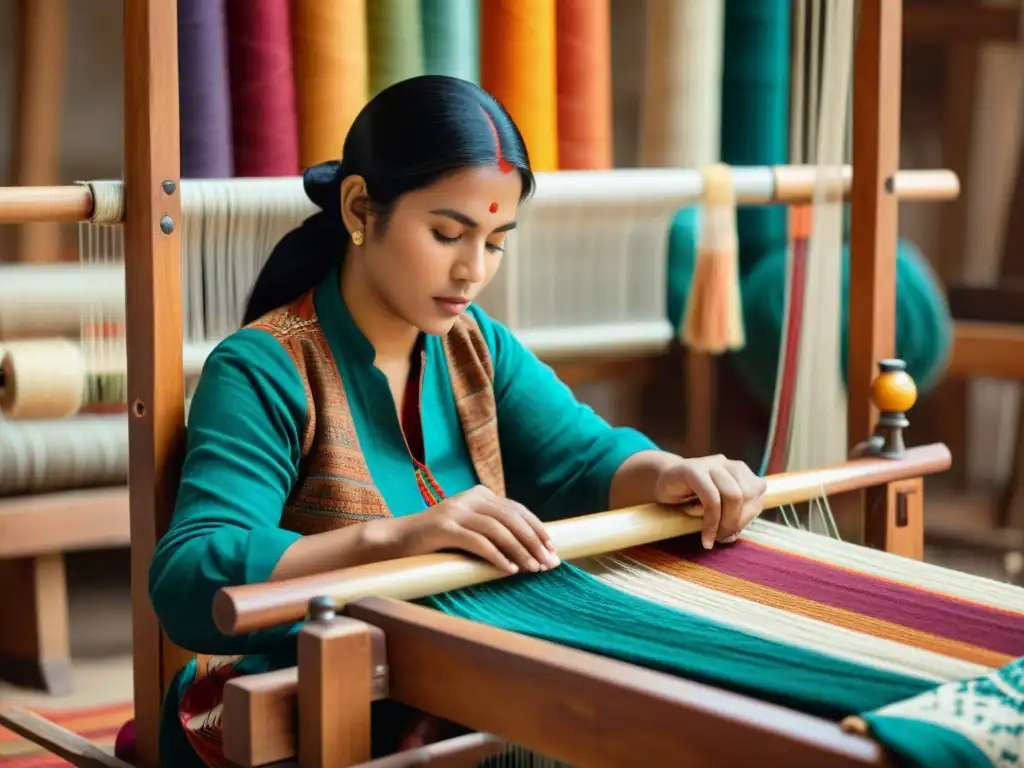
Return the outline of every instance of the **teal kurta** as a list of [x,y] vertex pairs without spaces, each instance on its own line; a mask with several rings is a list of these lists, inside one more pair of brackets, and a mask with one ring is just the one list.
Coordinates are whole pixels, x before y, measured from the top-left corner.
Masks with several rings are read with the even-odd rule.
[[[212,623],[212,597],[221,587],[267,581],[281,556],[300,534],[281,528],[282,510],[300,476],[303,433],[308,407],[304,381],[290,354],[278,340],[264,330],[245,328],[218,344],[207,360],[190,408],[187,451],[175,513],[169,530],[157,546],[150,572],[150,594],[156,612],[171,641],[197,652],[217,654],[291,653],[295,627],[285,627],[241,637],[224,637]],[[470,307],[493,363],[493,384],[506,493],[546,520],[606,510],[611,479],[622,462],[634,453],[657,447],[634,429],[614,428],[574,397],[570,390],[507,329],[476,307]],[[413,514],[426,509],[386,377],[373,365],[374,349],[353,321],[340,295],[336,268],[314,292],[315,309],[341,374],[360,445],[372,478],[393,516]],[[451,379],[440,337],[426,336],[421,407],[425,462],[447,497],[479,484],[456,409]],[[176,708],[176,694],[172,691],[167,708]]]

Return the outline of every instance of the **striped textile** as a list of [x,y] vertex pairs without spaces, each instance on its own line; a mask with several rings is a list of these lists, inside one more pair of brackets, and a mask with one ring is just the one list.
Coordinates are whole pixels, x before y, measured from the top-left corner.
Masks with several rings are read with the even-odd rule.
[[[969,742],[975,759],[957,765],[1024,766],[1024,589],[761,521],[755,521],[736,544],[704,551],[695,536],[637,548],[590,560],[582,566],[603,581],[624,591],[764,637],[896,673],[936,681],[936,690],[865,715],[870,727],[898,752],[901,744],[888,742],[895,730],[898,742],[909,734],[932,750],[946,738],[945,751],[931,757],[942,765]],[[928,729],[941,728],[942,739]]]
[[[99,747],[112,753],[119,729],[134,716],[134,706],[132,702],[63,710],[38,710],[39,715],[89,740]],[[0,727],[0,764],[5,768],[55,768],[69,765],[67,761],[47,753],[44,749],[14,733]]]

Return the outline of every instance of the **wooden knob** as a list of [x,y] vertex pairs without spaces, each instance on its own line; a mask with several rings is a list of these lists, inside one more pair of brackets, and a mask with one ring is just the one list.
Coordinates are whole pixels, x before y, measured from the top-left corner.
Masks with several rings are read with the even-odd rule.
[[335,618],[336,614],[336,603],[328,596],[315,596],[308,602],[307,614],[310,621],[329,621]]
[[906,371],[906,365],[904,361],[896,359],[880,360],[879,365],[880,373],[872,383],[871,392],[872,402],[879,411],[890,413],[905,413],[911,409],[917,400],[917,390],[915,382]]

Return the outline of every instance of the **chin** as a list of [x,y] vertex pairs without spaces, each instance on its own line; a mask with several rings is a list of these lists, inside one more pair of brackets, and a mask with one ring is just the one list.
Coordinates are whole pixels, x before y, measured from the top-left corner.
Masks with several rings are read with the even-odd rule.
[[442,319],[432,318],[418,324],[421,331],[430,335],[441,336],[445,336],[450,332],[458,317],[451,317]]

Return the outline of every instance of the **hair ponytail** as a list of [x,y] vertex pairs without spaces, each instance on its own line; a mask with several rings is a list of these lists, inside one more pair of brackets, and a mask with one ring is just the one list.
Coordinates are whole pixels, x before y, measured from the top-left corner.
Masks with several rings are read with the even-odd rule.
[[425,75],[401,81],[379,92],[357,115],[346,135],[342,162],[332,161],[308,168],[303,175],[305,194],[322,210],[280,240],[262,269],[248,300],[242,324],[248,324],[267,313],[288,304],[316,286],[344,256],[350,239],[341,217],[341,182],[348,175],[359,175],[365,180],[369,207],[377,218],[374,234],[379,234],[396,200],[405,193],[430,186],[444,175],[469,166],[482,166],[506,163],[517,169],[522,181],[521,202],[533,192],[534,180],[523,138],[506,110],[488,93],[467,80],[439,75]]
[[334,161],[311,167],[303,173],[303,184],[307,197],[322,210],[306,219],[302,224],[285,235],[276,245],[261,270],[250,294],[242,320],[242,326],[251,323],[268,313],[297,299],[321,282],[344,256],[349,238],[340,214],[340,186],[345,173],[341,163]]

